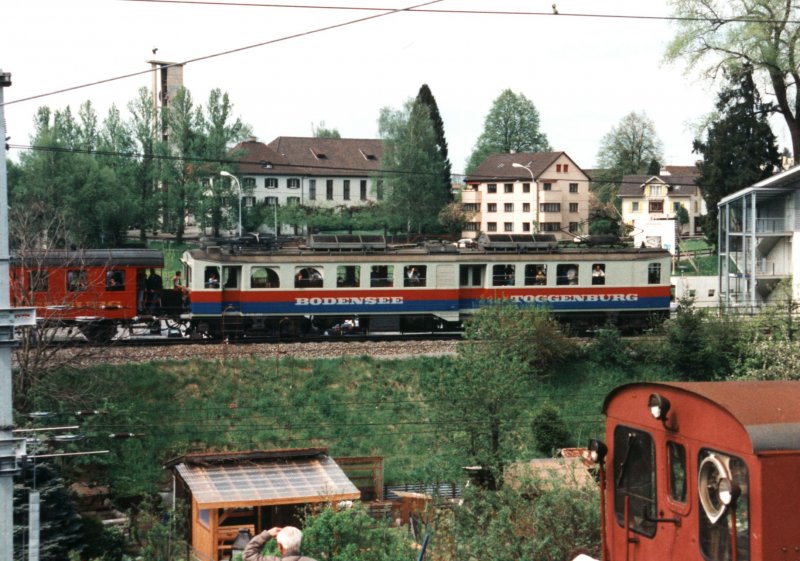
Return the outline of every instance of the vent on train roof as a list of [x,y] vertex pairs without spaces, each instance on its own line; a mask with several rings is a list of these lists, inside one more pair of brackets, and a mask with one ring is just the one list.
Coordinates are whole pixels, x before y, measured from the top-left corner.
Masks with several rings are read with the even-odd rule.
[[555,249],[558,245],[557,241],[554,235],[550,234],[482,234],[478,241],[479,245],[486,250],[533,250],[537,251]]
[[368,250],[385,250],[387,245],[384,237],[376,235],[312,235],[309,239],[309,247],[315,250],[351,251]]

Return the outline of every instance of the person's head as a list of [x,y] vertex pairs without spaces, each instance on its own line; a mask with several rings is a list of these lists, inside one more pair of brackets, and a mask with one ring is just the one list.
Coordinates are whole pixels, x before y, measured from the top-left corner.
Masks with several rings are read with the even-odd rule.
[[299,555],[302,538],[302,533],[298,528],[291,526],[287,526],[282,528],[276,537],[276,540],[282,556],[295,555]]
[[175,275],[176,277],[180,277],[181,275],[181,271],[177,270],[179,271],[175,271]]
[[151,268],[149,272],[150,274],[151,275],[155,275],[156,273],[155,269]]

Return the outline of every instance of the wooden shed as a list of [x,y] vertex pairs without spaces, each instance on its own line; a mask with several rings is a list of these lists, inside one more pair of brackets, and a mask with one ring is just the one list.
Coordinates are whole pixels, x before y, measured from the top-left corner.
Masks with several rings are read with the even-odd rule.
[[190,510],[190,542],[194,553],[201,561],[221,561],[230,558],[231,547],[240,529],[247,529],[251,536],[272,526],[298,525],[304,508],[310,505],[329,504],[359,499],[360,492],[324,448],[189,454],[170,461],[165,466],[174,472],[176,498],[185,500]]

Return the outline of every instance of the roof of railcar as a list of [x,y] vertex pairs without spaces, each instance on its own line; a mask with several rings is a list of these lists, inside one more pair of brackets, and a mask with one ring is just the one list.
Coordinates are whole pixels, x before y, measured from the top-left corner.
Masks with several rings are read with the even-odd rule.
[[708,401],[728,413],[745,428],[750,437],[754,453],[773,450],[800,450],[800,381],[730,381],[728,382],[685,382],[636,383],[620,386],[607,395],[602,411],[606,413],[609,403],[619,394],[629,389],[638,387],[656,390],[660,387],[672,388]]
[[21,263],[28,267],[57,266],[121,266],[164,267],[164,256],[158,249],[130,248],[124,249],[90,249],[73,251],[69,250],[52,250],[23,252],[13,251],[11,257],[11,263],[17,267]]

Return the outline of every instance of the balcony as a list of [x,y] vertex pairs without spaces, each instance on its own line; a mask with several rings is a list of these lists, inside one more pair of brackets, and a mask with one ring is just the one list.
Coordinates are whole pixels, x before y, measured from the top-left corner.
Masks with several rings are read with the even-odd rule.
[[785,218],[756,218],[756,233],[785,233],[786,229]]

